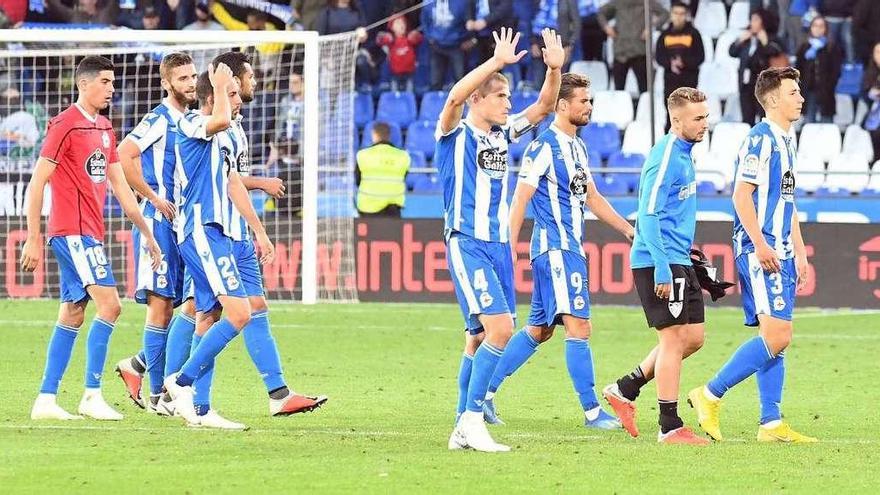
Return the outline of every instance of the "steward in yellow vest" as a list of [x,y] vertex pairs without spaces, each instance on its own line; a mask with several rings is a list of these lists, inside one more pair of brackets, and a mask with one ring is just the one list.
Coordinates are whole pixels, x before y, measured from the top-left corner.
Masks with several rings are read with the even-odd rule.
[[410,166],[410,158],[407,152],[393,146],[390,142],[390,130],[387,124],[378,122],[373,125],[372,133],[373,145],[358,152],[356,176],[358,187],[356,206],[361,215],[400,216],[400,210],[404,207],[406,187],[405,178]]

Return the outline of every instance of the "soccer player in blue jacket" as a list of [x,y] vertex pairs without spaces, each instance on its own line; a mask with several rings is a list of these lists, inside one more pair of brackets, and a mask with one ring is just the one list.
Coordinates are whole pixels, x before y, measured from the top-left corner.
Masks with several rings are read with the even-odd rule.
[[691,391],[687,396],[697,412],[700,425],[708,435],[718,441],[722,440],[719,417],[721,398],[732,387],[755,373],[761,405],[761,418],[756,440],[766,442],[814,442],[818,440],[793,431],[782,419],[780,408],[785,373],[784,352],[791,341],[795,293],[807,283],[807,255],[794,200],[796,154],[792,124],[800,118],[804,100],[798,87],[799,72],[791,67],[766,69],[757,79],[755,94],[768,116],[753,127],[742,146],[736,161],[736,180],[733,196],[735,215],[733,240],[746,326],[759,326],[759,334],[742,344],[708,384]]
[[641,387],[652,377],[656,376],[660,427],[658,442],[705,445],[709,440],[697,436],[683,424],[677,409],[682,361],[702,346],[704,333],[704,306],[701,289],[690,258],[690,251],[694,238],[696,219],[696,183],[692,155],[692,146],[704,138],[708,128],[708,107],[705,94],[694,88],[682,87],[674,91],[667,100],[672,130],[652,148],[641,174],[639,189],[639,207],[631,258],[634,282],[649,325],[657,330],[659,343],[633,372],[605,388],[602,393],[614,409],[623,425],[633,436],[637,436],[634,402]]

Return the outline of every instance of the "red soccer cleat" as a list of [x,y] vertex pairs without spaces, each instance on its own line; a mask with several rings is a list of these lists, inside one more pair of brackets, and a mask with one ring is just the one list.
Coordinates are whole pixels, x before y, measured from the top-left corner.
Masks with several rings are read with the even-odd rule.
[[115,371],[123,381],[130,398],[140,408],[145,409],[145,404],[141,392],[142,388],[143,376],[134,369],[131,364],[131,358],[125,358],[117,363]]
[[286,416],[298,413],[302,413],[311,411],[320,407],[329,399],[325,396],[310,397],[292,393],[285,398],[280,400],[270,400],[270,412],[272,416]]
[[612,383],[603,389],[603,396],[614,411],[624,429],[633,437],[638,437],[639,433],[635,420],[636,412],[635,404],[631,401],[621,395],[616,383]]
[[709,439],[697,436],[692,430],[686,427],[680,427],[665,434],[661,433],[658,433],[658,442],[666,444],[680,444],[700,446],[710,445],[710,440]]

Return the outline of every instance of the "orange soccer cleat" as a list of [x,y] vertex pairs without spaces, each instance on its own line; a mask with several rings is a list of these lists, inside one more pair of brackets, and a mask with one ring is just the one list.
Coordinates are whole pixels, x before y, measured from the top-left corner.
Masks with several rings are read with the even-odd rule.
[[277,400],[270,399],[270,412],[272,416],[286,416],[298,413],[309,412],[322,406],[329,399],[325,396],[310,397],[292,393],[283,399]]
[[638,437],[639,433],[635,420],[636,412],[635,404],[628,399],[622,396],[616,383],[612,383],[603,389],[603,396],[614,411],[624,429],[633,437]]
[[686,427],[681,427],[664,434],[662,433],[658,433],[658,442],[666,444],[680,444],[700,446],[710,445],[710,440],[698,436],[690,429]]
[[118,362],[115,370],[118,375],[123,381],[130,398],[137,406],[143,409],[146,407],[141,393],[143,379],[143,375],[137,372],[131,364],[131,358],[126,358]]

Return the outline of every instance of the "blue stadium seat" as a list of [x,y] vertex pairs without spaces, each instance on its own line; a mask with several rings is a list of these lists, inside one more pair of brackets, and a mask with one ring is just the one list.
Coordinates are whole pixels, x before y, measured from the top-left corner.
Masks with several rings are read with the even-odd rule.
[[844,64],[842,68],[841,74],[836,87],[835,93],[846,94],[853,96],[859,96],[861,92],[861,85],[863,77],[863,66],[860,64]]
[[438,119],[449,93],[445,91],[428,91],[422,97],[421,102],[421,106],[419,114],[419,119],[436,121]]
[[714,183],[710,181],[700,181],[697,185],[697,194],[703,196],[710,196],[717,195],[717,191]]
[[380,95],[375,119],[377,120],[394,123],[403,128],[416,119],[417,113],[415,95],[410,92],[400,92],[386,91]]
[[419,151],[423,153],[428,160],[432,160],[435,149],[435,144],[434,133],[437,125],[436,121],[419,120],[410,124],[407,130],[406,145],[406,149],[412,151]]
[[[392,143],[395,147],[402,148],[403,144],[402,133],[400,128],[396,123],[390,122],[384,122],[389,125],[390,131],[390,138]],[[379,120],[375,120],[368,123],[364,128],[361,143],[361,149],[372,145],[372,131],[373,125]]]
[[581,129],[580,135],[591,152],[595,151],[599,153],[603,159],[607,159],[613,154],[619,151],[621,146],[620,133],[615,125],[607,123],[591,123]]
[[438,173],[415,173],[413,180],[413,193],[440,193],[443,189]]
[[357,127],[358,128],[362,128],[370,121],[374,119],[374,105],[372,95],[368,93],[357,92],[355,96],[354,105],[354,121]]
[[534,134],[530,132],[520,137],[518,141],[509,144],[508,151],[511,162],[520,160],[529,144],[534,138]]
[[[635,168],[639,169],[642,167],[645,160],[645,156],[640,154],[619,152],[614,154],[609,158],[608,167],[615,168]],[[621,180],[627,183],[630,189],[637,190],[639,179],[639,174],[634,173],[632,174],[622,174]]]
[[427,160],[425,156],[422,152],[414,150],[407,150],[410,157],[410,169],[421,168],[427,168]]
[[530,90],[524,90],[522,91],[514,91],[511,97],[511,106],[512,104],[511,114],[519,113],[537,100],[538,96],[537,92]]
[[598,151],[588,148],[588,168],[594,169],[602,167],[603,165],[601,156]]
[[617,196],[629,194],[629,186],[622,180],[618,180],[617,176],[622,174],[608,174],[611,176],[605,178],[599,177],[595,177],[595,184],[599,192],[604,196]]
[[319,182],[321,183],[323,191],[328,192],[346,192],[356,189],[354,182],[353,174],[349,174],[331,173],[332,174],[327,174],[320,178]]

